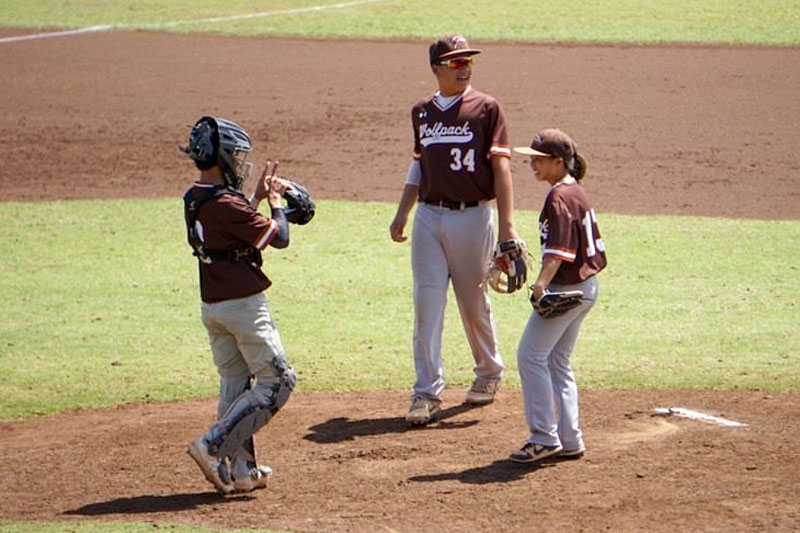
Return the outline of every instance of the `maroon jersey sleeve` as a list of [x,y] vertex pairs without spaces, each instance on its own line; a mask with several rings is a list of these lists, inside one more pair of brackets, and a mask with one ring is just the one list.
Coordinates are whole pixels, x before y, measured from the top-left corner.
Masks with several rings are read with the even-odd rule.
[[412,107],[411,114],[411,118],[413,133],[413,150],[412,155],[414,160],[420,160],[422,153],[422,147],[420,141],[419,131],[420,119],[424,112],[424,101],[422,101]]
[[577,248],[579,239],[572,216],[568,208],[558,199],[550,195],[544,209],[545,220],[547,221],[546,238],[542,247],[542,256],[551,255],[559,259],[570,263],[575,261]]
[[497,101],[493,101],[489,110],[490,114],[491,134],[491,145],[489,149],[489,155],[493,156],[497,155],[511,158],[511,151],[508,139],[507,123],[502,109]]
[[[248,203],[243,198],[232,195],[224,195],[212,206],[212,212],[218,220],[221,238],[229,242],[219,242],[222,249],[235,248],[237,242],[254,247],[261,250],[267,247],[277,233],[278,227],[277,222],[252,209]],[[208,242],[208,248],[215,248],[214,243]]]

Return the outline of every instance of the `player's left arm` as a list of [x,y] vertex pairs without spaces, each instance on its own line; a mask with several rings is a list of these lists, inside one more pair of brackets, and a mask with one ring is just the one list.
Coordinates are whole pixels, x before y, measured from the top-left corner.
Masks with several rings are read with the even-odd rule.
[[288,221],[282,207],[282,197],[288,185],[286,181],[274,175],[274,166],[273,168],[273,174],[266,183],[267,189],[266,197],[270,206],[271,210],[272,221],[277,224],[277,230],[275,236],[271,241],[269,245],[275,248],[286,248],[289,244],[289,226]]
[[499,228],[498,229],[498,242],[504,242],[510,240],[514,240],[519,238],[515,229],[513,219],[513,213],[514,199],[512,178],[510,166],[510,158],[504,155],[492,154],[491,160],[494,176],[494,191],[497,203]]
[[489,108],[489,130],[491,134],[491,144],[489,148],[489,153],[494,179],[494,192],[497,204],[498,214],[498,242],[503,242],[520,239],[515,229],[513,220],[514,198],[510,160],[511,154],[508,138],[507,124],[503,110],[497,102],[493,101]]

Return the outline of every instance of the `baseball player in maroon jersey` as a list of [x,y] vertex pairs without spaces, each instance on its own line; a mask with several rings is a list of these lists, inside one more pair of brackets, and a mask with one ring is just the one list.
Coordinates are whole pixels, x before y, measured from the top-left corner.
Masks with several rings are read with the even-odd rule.
[[[183,149],[195,163],[200,172],[198,180],[187,192],[184,197],[188,241],[198,259],[203,323],[207,329],[212,355],[220,377],[220,396],[218,406],[218,420],[206,434],[189,443],[188,452],[219,493],[246,492],[265,487],[271,471],[270,467],[257,464],[253,435],[272,418],[288,399],[296,381],[295,371],[289,365],[264,292],[272,283],[261,270],[262,252],[266,247],[285,248],[289,243],[289,227],[280,201],[288,183],[276,176],[277,163],[269,170],[269,162],[249,201],[240,191],[252,165],[245,160],[252,146],[248,134],[237,124],[220,118],[207,116],[197,121],[190,135],[188,146]],[[272,215],[268,218],[257,211],[259,204],[265,197],[270,205]]]
[[510,154],[505,117],[498,103],[493,97],[473,89],[470,84],[473,56],[479,53],[461,35],[444,35],[429,46],[429,62],[438,83],[438,91],[413,106],[411,114],[413,129],[413,157],[395,217],[390,226],[390,237],[397,242],[405,241],[404,230],[412,207],[417,204],[412,233],[412,267],[414,282],[415,323],[413,341],[416,376],[407,422],[412,425],[425,425],[441,415],[441,396],[445,386],[441,346],[447,291],[451,279],[465,331],[475,363],[475,379],[465,398],[468,403],[485,404],[492,402],[505,368],[497,347],[496,330],[484,281],[495,244],[494,212],[490,200],[496,199],[500,240],[517,239],[512,219],[513,193],[509,159]]
[[514,148],[516,152],[530,156],[530,163],[537,180],[551,184],[538,220],[542,250],[542,267],[533,286],[532,301],[537,302],[548,292],[581,291],[580,304],[556,316],[541,315],[538,311],[531,314],[518,348],[518,366],[521,378],[526,419],[530,432],[529,438],[522,448],[508,456],[513,461],[523,463],[535,462],[554,455],[577,457],[583,456],[585,448],[579,423],[578,391],[570,360],[582,322],[593,307],[598,295],[598,284],[595,276],[606,266],[605,248],[598,227],[595,212],[580,182],[586,171],[586,161],[578,154],[576,145],[569,136],[557,129],[547,129],[536,134],[530,147]]

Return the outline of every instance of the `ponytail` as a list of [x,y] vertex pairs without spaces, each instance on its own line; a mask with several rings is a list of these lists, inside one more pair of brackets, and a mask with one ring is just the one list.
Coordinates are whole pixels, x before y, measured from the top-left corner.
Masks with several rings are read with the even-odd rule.
[[585,176],[587,167],[586,160],[576,152],[572,160],[567,166],[568,173],[574,178],[579,181]]

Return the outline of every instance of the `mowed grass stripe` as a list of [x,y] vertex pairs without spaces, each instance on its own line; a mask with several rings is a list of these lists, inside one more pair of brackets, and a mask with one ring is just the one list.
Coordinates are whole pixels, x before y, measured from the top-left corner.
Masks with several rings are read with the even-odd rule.
[[[692,43],[795,46],[800,44],[800,4],[794,0],[767,0],[759,2],[744,0],[672,0],[660,1],[616,0],[601,2],[586,2],[578,0],[510,0],[502,2],[476,0],[459,10],[443,9],[440,4],[423,0],[393,0],[335,8],[348,2],[309,0],[230,0],[176,0],[166,3],[156,0],[140,0],[132,7],[129,1],[115,0],[101,3],[84,1],[54,3],[47,0],[8,0],[0,4],[0,26],[14,28],[80,28],[98,25],[111,25],[134,30],[164,27],[175,32],[207,32],[243,35],[285,35],[309,37],[388,38],[413,38],[426,39],[443,32],[458,31],[474,40],[536,42],[603,43]],[[186,25],[174,23],[232,17],[236,19]],[[261,18],[240,18],[266,12],[283,13]]]

